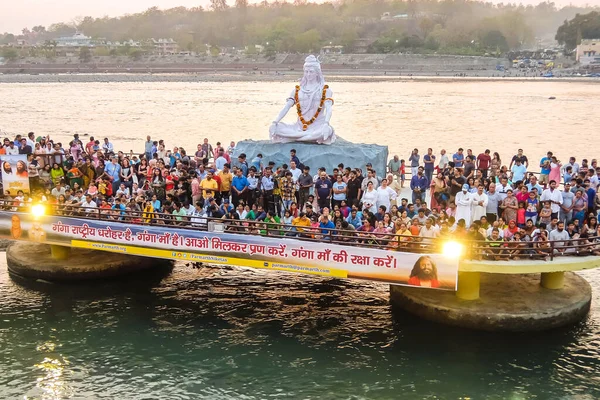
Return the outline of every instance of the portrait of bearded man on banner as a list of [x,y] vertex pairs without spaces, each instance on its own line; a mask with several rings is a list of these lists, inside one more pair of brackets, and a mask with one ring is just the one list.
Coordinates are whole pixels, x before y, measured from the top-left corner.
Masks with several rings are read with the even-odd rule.
[[440,286],[438,279],[437,267],[434,261],[428,256],[422,256],[417,259],[414,265],[407,283],[414,286],[437,288]]

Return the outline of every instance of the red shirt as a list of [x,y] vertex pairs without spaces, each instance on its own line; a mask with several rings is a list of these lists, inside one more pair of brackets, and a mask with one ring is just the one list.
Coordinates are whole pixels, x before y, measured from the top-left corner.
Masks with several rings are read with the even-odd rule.
[[[407,283],[410,285],[417,286],[421,286],[421,284],[420,279],[416,276],[414,276],[410,278]],[[438,288],[440,285],[439,281],[437,279],[433,279],[429,282],[431,282],[431,287],[434,288]]]
[[218,191],[221,191],[221,179],[217,174],[213,174],[213,179],[217,182],[218,186]]
[[479,162],[479,168],[482,169],[488,169],[491,161],[491,156],[487,154],[483,153],[482,153],[478,155],[477,159]]

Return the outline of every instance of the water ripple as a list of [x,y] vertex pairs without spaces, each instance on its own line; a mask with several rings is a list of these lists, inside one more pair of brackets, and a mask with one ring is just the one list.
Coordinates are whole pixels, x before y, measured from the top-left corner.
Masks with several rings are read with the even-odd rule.
[[526,399],[590,399],[600,397],[600,311],[597,306],[600,289],[600,273],[591,270],[582,274],[593,284],[595,301],[589,319],[573,327],[536,334],[497,334],[466,331],[428,323],[401,312],[392,313],[387,285],[285,274],[244,268],[193,268],[179,263],[174,270],[117,281],[73,286],[14,280],[7,275],[4,260],[0,270],[0,398],[12,398],[235,399],[446,399]]

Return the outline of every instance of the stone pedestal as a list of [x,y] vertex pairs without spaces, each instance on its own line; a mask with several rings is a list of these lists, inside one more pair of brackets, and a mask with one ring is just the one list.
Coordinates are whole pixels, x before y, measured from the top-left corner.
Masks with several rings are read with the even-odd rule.
[[463,298],[450,291],[440,291],[399,286],[390,286],[390,300],[393,305],[428,320],[466,328],[491,331],[536,331],[550,329],[578,322],[586,316],[589,311],[591,302],[591,288],[588,282],[577,274],[569,272],[564,274],[562,289],[547,288],[540,284],[540,274],[515,275],[480,273],[471,278],[481,280],[481,288],[477,285],[479,297],[473,291],[465,291]]
[[171,265],[173,261],[85,249],[65,248],[55,245],[51,252],[51,245],[25,242],[14,242],[6,251],[8,271],[13,274],[28,278],[52,281],[72,281],[108,278],[127,274],[150,268],[157,268]]
[[366,177],[365,164],[371,162],[379,177],[384,177],[388,159],[388,150],[387,146],[372,144],[364,144],[348,142],[338,136],[336,142],[330,145],[322,145],[311,143],[298,142],[290,143],[272,143],[267,140],[258,141],[250,140],[244,140],[237,143],[232,162],[236,166],[238,155],[242,153],[246,154],[248,163],[260,152],[263,156],[263,165],[267,165],[269,161],[274,161],[277,167],[285,163],[289,165],[291,149],[296,149],[298,158],[305,165],[310,166],[312,175],[314,175],[319,167],[325,167],[329,173],[342,162],[345,167],[361,168]]

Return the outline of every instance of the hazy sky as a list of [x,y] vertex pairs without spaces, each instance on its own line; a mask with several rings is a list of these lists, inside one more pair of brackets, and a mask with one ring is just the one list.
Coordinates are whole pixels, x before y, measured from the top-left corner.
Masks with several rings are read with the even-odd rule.
[[[51,24],[57,22],[68,22],[79,16],[86,16],[101,17],[105,15],[112,16],[117,16],[128,13],[140,12],[150,7],[169,8],[180,6],[191,7],[208,4],[209,0],[11,0],[0,0],[0,32],[6,32],[19,33],[23,27],[31,27],[35,25],[43,25],[47,27]],[[587,4],[600,5],[600,0],[555,0],[555,4],[562,5],[572,4],[577,5],[583,5]],[[522,0],[523,4],[538,4],[540,0]],[[494,2],[503,2],[503,0],[492,0]],[[506,3],[514,1],[504,0]],[[228,1],[233,4],[233,0]]]

